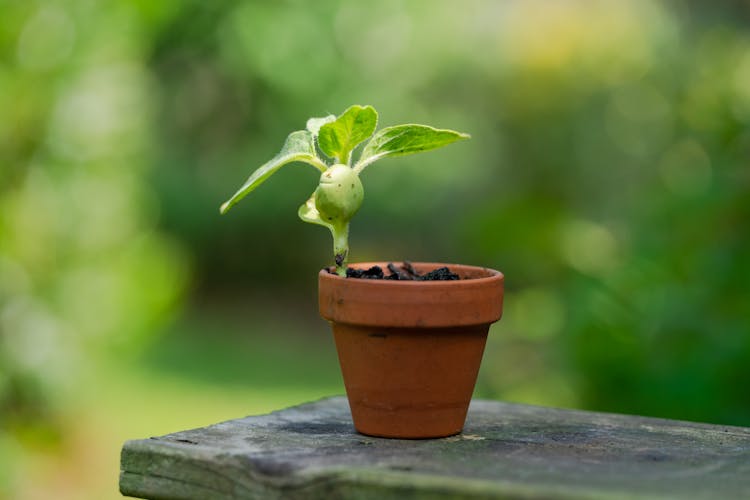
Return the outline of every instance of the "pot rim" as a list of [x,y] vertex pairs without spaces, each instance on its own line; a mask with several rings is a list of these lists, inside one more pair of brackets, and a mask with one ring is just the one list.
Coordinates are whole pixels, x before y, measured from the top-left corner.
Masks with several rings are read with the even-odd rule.
[[[504,279],[504,273],[491,268],[471,265],[439,262],[426,262],[416,261],[411,263],[422,266],[434,266],[434,268],[444,267],[453,268],[461,268],[478,272],[484,272],[488,274],[487,276],[455,280],[445,280],[423,281],[413,280],[353,279],[341,277],[334,272],[335,267],[326,267],[320,270],[319,276],[324,279],[331,279],[337,281],[344,281],[349,280],[359,282],[366,286],[404,287],[429,286],[456,286],[469,283],[480,285],[485,283]],[[368,261],[366,262],[360,262],[350,263],[348,267],[362,268],[366,269],[376,265],[385,268],[389,262],[399,263],[404,261]]]
[[[319,309],[322,316],[329,321],[354,325],[366,325],[387,328],[395,327],[418,328],[450,327],[487,324],[497,321],[502,316],[502,305],[504,276],[501,272],[486,268],[456,264],[414,262],[415,267],[423,271],[447,265],[451,270],[469,279],[430,281],[401,281],[343,278],[324,269],[318,274]],[[378,265],[385,267],[385,262],[365,262],[352,264],[356,267]]]

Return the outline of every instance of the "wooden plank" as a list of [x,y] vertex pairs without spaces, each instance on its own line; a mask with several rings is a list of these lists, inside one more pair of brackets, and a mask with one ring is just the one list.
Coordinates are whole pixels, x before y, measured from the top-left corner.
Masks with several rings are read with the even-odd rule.
[[248,417],[156,438],[127,442],[122,451],[120,486],[122,494],[153,499],[194,499],[279,498],[302,499],[357,498],[369,499],[394,498],[427,499],[476,498],[750,498],[750,428],[722,426],[631,416],[557,409],[479,400],[473,400],[463,435],[434,440],[387,440],[359,435],[353,429],[346,399],[338,396],[264,415]]

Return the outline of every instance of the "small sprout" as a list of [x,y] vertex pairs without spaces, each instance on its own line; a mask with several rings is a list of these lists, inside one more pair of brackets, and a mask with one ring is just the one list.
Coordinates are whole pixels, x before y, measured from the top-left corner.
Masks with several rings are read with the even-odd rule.
[[[350,220],[357,213],[364,199],[364,190],[358,175],[369,165],[382,158],[401,156],[427,151],[470,137],[468,134],[421,125],[410,124],[387,127],[375,132],[378,116],[373,106],[353,105],[338,117],[331,115],[321,118],[312,118],[307,121],[306,130],[295,131],[290,134],[280,152],[271,160],[254,171],[243,185],[220,209],[222,215],[284,165],[297,161],[306,163],[321,171],[319,184],[309,199],[298,209],[298,215],[303,221],[324,226],[330,230],[334,240],[334,259],[337,274],[345,278],[349,253],[348,237]],[[369,138],[356,163],[352,164],[352,151]],[[319,152],[328,157],[330,161],[323,159]]]
[[360,208],[364,198],[363,186],[356,172],[350,167],[338,163],[321,174],[319,185],[316,191],[316,209],[329,220],[337,219],[348,222]]

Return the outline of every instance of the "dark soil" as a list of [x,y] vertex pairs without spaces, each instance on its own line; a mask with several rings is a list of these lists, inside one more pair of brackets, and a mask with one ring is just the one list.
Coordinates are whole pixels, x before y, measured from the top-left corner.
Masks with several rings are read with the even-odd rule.
[[400,267],[390,262],[387,266],[388,275],[380,266],[374,266],[366,270],[359,269],[347,268],[347,278],[364,279],[376,279],[407,281],[439,281],[460,280],[458,275],[450,271],[448,267],[440,267],[423,274],[418,273],[409,261],[405,261]]

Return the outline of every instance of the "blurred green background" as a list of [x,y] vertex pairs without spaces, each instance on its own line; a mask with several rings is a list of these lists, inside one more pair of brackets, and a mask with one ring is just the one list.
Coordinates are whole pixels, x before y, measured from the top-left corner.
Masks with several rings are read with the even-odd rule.
[[316,309],[316,272],[331,261],[329,233],[298,221],[296,211],[317,183],[313,168],[288,166],[224,218],[217,208],[256,167],[277,152],[288,132],[302,128],[308,117],[341,112],[351,103],[374,104],[384,125],[418,122],[470,132],[474,138],[435,153],[381,162],[364,173],[366,200],[351,229],[353,260],[424,260],[486,265],[506,272],[506,316],[492,331],[477,386],[477,396],[529,403],[642,414],[750,426],[750,8],[746,2],[548,1],[235,1],[0,1],[0,498],[117,498],[118,453],[122,441],[203,425],[343,392],[332,340]]

